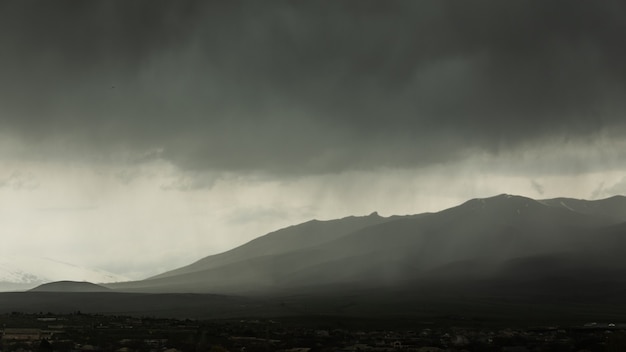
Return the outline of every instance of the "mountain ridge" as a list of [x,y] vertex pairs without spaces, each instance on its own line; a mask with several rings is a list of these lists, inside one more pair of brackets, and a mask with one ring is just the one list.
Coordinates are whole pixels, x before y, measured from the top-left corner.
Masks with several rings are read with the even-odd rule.
[[[495,278],[507,275],[507,263],[518,258],[529,258],[573,252],[580,257],[581,249],[589,245],[589,233],[597,233],[609,239],[603,229],[626,221],[626,197],[611,197],[603,200],[589,201],[566,198],[540,200],[519,196],[502,194],[493,197],[472,199],[461,204],[438,212],[383,218],[375,214],[364,217],[350,217],[322,222],[311,221],[269,233],[232,250],[204,258],[185,267],[140,281],[115,284],[106,286],[119,290],[143,292],[205,292],[231,294],[263,294],[305,287],[346,284],[377,286],[402,285],[427,280],[441,279],[441,268],[446,268],[446,278],[457,281],[464,273],[452,263],[467,262],[477,263],[473,276]],[[619,235],[609,231],[616,241],[621,239]],[[615,261],[621,266],[626,263]]]
[[[289,245],[291,249],[303,248],[309,246],[322,243],[344,235],[362,227],[368,226],[372,224],[386,221],[387,218],[379,216],[376,211],[367,216],[350,216],[339,219],[327,220],[323,221],[314,219],[303,223],[286,227],[269,233],[230,250],[200,259],[195,262],[177,269],[147,278],[146,280],[157,279],[188,272],[205,270],[210,267],[212,260],[231,256],[241,251],[247,251],[248,246],[258,244],[262,242],[261,248],[255,246],[253,256],[271,255],[274,249],[268,241],[285,240],[291,241]],[[335,229],[335,233],[323,232],[326,227],[335,224],[340,224],[341,228]],[[296,236],[291,236],[294,230],[299,231]],[[202,266],[202,269],[194,269],[195,265]],[[307,236],[310,232],[319,236]],[[237,259],[232,259],[232,261],[237,261]]]

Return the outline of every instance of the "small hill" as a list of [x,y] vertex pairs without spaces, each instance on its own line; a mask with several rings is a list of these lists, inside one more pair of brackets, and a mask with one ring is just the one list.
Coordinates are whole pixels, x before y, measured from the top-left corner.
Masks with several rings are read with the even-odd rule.
[[0,256],[0,291],[24,291],[45,283],[64,280],[81,281],[86,281],[98,283],[107,282],[116,282],[129,281],[126,277],[95,268],[86,267],[49,258],[25,255],[6,255],[4,254]]
[[93,283],[88,282],[66,281],[59,281],[43,284],[32,289],[29,291],[36,292],[107,292],[111,290],[107,288]]

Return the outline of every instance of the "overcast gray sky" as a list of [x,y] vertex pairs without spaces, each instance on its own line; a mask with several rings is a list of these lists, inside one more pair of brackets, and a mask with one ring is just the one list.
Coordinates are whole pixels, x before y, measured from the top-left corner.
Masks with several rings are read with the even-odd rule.
[[315,218],[326,219],[378,211],[383,215],[436,211],[471,198],[511,192],[537,198],[564,196],[593,199],[626,193],[626,4],[622,1],[355,1],[14,1],[0,1],[0,219],[5,251],[35,253],[138,278],[172,268],[241,243],[279,227]]

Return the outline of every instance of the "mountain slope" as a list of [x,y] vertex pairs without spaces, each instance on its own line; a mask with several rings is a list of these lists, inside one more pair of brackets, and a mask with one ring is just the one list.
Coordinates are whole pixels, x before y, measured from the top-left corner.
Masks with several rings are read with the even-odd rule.
[[347,217],[342,219],[326,221],[313,220],[299,225],[292,226],[273,232],[226,252],[204,258],[187,266],[155,276],[148,279],[156,279],[202,271],[259,257],[275,255],[314,246],[337,239],[360,229],[373,225],[389,221],[389,219],[381,217],[375,212],[368,216],[362,217]]
[[[453,282],[481,279],[531,276],[542,267],[536,258],[549,258],[543,263],[564,263],[553,267],[554,274],[568,274],[568,270],[579,270],[583,273],[605,272],[601,263],[605,256],[614,257],[616,271],[626,264],[621,261],[616,244],[623,242],[620,222],[626,221],[626,214],[620,211],[626,208],[626,197],[615,197],[594,202],[574,200],[564,198],[538,201],[520,196],[501,195],[495,197],[471,200],[458,206],[436,213],[407,217],[382,218],[375,216],[364,218],[347,218],[324,223],[312,222],[296,226],[267,235],[229,252],[203,259],[187,267],[142,281],[109,285],[114,288],[131,291],[166,292],[268,293],[348,284],[363,287],[413,286],[420,283],[445,280]],[[584,253],[596,243],[613,243],[613,245],[599,245],[597,250],[587,258]],[[576,261],[589,269],[585,272]],[[517,265],[528,262],[534,265]],[[344,231],[328,231],[340,228]]]

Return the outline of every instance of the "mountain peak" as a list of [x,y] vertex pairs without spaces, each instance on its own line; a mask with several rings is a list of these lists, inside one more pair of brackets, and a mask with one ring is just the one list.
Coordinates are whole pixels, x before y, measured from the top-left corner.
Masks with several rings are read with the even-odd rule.
[[489,197],[481,198],[477,198],[471,199],[460,205],[460,206],[471,205],[469,206],[480,205],[483,209],[485,205],[494,205],[518,202],[522,201],[526,203],[531,202],[537,202],[534,199],[522,196],[503,193],[498,195]]
[[529,199],[533,199],[531,198],[525,197],[525,196],[503,193],[496,196],[490,197],[485,199],[488,199]]

